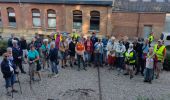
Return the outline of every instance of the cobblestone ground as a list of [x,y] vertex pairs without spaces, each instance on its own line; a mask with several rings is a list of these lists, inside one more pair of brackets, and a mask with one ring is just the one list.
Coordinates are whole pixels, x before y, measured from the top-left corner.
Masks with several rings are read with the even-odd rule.
[[[34,82],[32,85],[33,89],[30,88],[29,79],[29,78],[28,74],[24,75],[25,74],[20,74],[19,76],[21,84],[22,90],[22,95],[19,91],[19,93],[15,93],[14,96],[13,100],[99,100],[99,99],[98,76],[96,68],[87,68],[87,71],[82,70],[77,72],[76,68],[71,68],[69,67],[65,69],[60,69],[60,72],[59,77],[55,78],[49,78],[48,75],[49,71],[43,72],[42,73],[42,81],[38,82]],[[106,70],[109,69],[105,67],[100,69],[101,75],[101,84],[102,96],[103,100],[144,100],[142,99],[137,99],[140,98],[151,98],[148,100],[170,100],[170,72],[164,72],[161,74],[161,78],[157,80],[154,80],[152,84],[143,83],[143,77],[139,76],[135,76],[131,81],[128,76],[125,76],[121,74],[117,76],[117,72],[116,70],[112,71]],[[0,100],[12,100],[12,97],[9,97],[5,95],[6,92],[4,86],[4,78],[3,80],[2,75],[0,72]],[[16,82],[15,87],[18,91],[19,90],[19,86]],[[29,65],[25,65],[25,69],[27,69]]]

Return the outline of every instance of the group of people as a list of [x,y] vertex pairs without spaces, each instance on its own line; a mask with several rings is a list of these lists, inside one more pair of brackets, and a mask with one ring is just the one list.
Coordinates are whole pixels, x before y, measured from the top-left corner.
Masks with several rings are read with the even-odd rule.
[[147,39],[138,38],[134,38],[131,42],[126,36],[117,40],[114,36],[110,36],[97,37],[94,32],[89,36],[83,36],[76,32],[71,33],[73,34],[62,34],[58,33],[50,35],[50,38],[43,38],[45,39],[40,38],[39,34],[36,34],[32,39],[30,43],[23,37],[19,39],[12,34],[8,41],[8,45],[7,52],[3,54],[3,60],[1,63],[1,70],[3,74],[6,84],[7,94],[10,95],[9,87],[12,87],[12,92],[17,92],[13,86],[17,81],[16,77],[17,77],[19,73],[19,68],[21,73],[26,74],[26,72],[23,67],[24,64],[29,64],[29,69],[30,81],[35,81],[35,75],[37,74],[39,78],[38,80],[41,81],[41,72],[46,71],[50,69],[51,75],[54,77],[58,77],[59,73],[59,66],[64,69],[70,66],[71,68],[76,67],[78,71],[82,70],[87,70],[87,67],[108,67],[109,70],[117,70],[118,74],[129,75],[131,80],[136,74],[137,76],[140,72],[144,78],[144,82],[148,82],[151,83],[154,78],[158,79],[160,73],[163,68],[163,65],[166,54],[166,48],[164,45],[162,40],[158,40],[158,42],[153,46],[151,45],[154,39],[152,32]]

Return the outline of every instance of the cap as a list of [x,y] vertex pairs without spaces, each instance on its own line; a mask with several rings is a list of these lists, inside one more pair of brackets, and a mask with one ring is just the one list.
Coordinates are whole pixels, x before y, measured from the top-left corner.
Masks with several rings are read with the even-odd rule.
[[113,36],[110,38],[113,40],[117,39]]

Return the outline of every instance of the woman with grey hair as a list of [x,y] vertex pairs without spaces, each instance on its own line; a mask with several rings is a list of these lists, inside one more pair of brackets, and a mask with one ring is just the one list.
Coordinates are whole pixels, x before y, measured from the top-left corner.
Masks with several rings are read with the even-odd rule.
[[22,51],[20,47],[18,46],[18,42],[15,40],[13,40],[12,43],[13,45],[12,50],[15,66],[16,64],[17,68],[18,66],[21,71],[21,73],[26,74],[26,73],[23,68],[22,63]]
[[59,64],[58,57],[58,50],[59,49],[55,48],[55,43],[51,43],[50,48],[49,54],[50,66],[51,64],[52,75],[56,75],[53,77],[57,77],[58,75],[58,68],[57,68]]

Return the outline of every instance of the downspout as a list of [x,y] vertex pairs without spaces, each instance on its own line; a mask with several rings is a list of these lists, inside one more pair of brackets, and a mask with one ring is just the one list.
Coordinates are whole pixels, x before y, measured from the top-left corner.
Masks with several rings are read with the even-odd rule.
[[138,18],[137,25],[137,29],[136,34],[138,38],[139,35],[139,31],[140,19],[141,14],[139,12],[138,14]]

